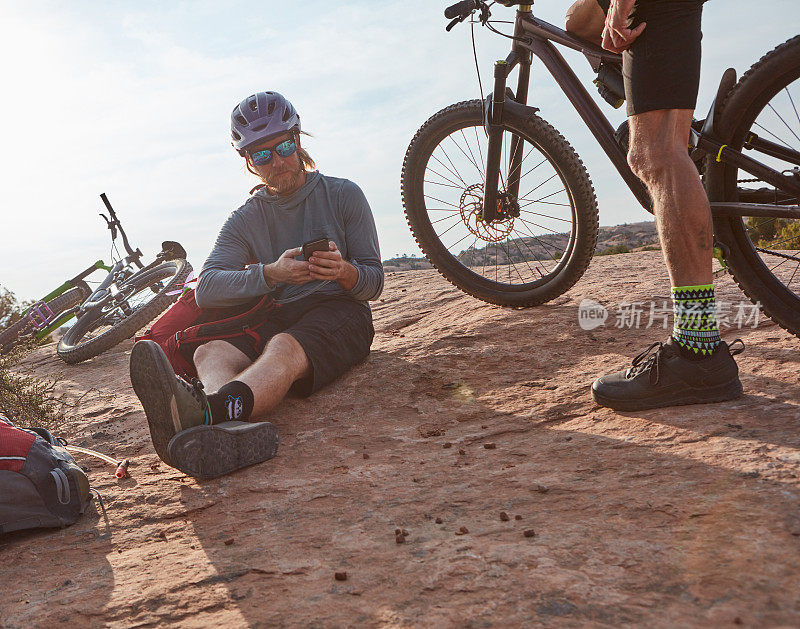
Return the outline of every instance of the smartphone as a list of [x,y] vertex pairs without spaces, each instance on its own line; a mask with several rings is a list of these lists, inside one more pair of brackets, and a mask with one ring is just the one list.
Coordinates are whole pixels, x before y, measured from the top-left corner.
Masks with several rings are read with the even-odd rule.
[[322,238],[305,243],[302,246],[302,252],[306,261],[308,261],[313,253],[317,251],[329,251],[329,240],[326,238]]

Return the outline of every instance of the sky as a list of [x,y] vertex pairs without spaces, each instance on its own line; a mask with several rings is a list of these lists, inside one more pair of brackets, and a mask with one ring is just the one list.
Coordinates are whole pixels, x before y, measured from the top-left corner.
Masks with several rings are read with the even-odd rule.
[[[399,180],[405,150],[417,129],[434,113],[452,103],[479,97],[468,23],[446,33],[443,12],[448,3],[425,0],[355,0],[287,2],[225,2],[85,1],[24,3],[0,0],[0,55],[5,96],[0,101],[0,283],[22,300],[39,298],[98,259],[110,260],[110,235],[99,215],[101,191],[108,195],[134,247],[140,247],[149,261],[165,239],[181,241],[193,266],[199,271],[226,216],[245,202],[254,181],[229,143],[230,112],[239,101],[258,90],[275,90],[289,98],[300,112],[304,129],[314,136],[303,141],[322,173],[354,180],[364,191],[375,215],[383,260],[402,253],[419,254],[403,216]],[[697,117],[705,117],[723,70],[730,65],[741,74],[762,55],[800,31],[798,0],[710,0],[704,11],[704,55]],[[529,102],[572,143],[586,165],[597,191],[601,226],[648,219],[544,67],[534,64]],[[489,86],[493,60],[507,56],[509,41],[476,26],[476,42],[484,86]],[[535,3],[534,14],[561,27],[569,1]],[[594,78],[583,56],[566,49],[564,54],[582,80]],[[615,127],[624,119],[624,110],[615,110],[596,98]],[[514,10],[495,5],[492,18],[513,20]]]

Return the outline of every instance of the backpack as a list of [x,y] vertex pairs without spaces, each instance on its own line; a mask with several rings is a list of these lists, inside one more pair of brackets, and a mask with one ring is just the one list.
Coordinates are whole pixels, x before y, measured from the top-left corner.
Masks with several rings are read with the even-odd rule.
[[198,377],[192,358],[194,351],[202,344],[212,340],[227,339],[244,336],[250,337],[254,343],[260,343],[262,339],[259,334],[252,329],[263,323],[272,309],[280,306],[268,294],[238,306],[215,308],[202,308],[197,305],[194,288],[185,292],[143,335],[135,337],[135,342],[142,340],[151,340],[160,345],[177,375],[187,378]]
[[0,413],[0,535],[13,531],[42,527],[64,527],[73,523],[83,514],[91,499],[89,481],[85,474],[61,443],[46,430],[40,428],[29,430],[19,428]]

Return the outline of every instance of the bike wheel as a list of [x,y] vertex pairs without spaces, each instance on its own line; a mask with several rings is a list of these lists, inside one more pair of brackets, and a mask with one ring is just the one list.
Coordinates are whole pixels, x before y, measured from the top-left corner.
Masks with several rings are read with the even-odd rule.
[[[89,296],[90,292],[84,282],[80,285],[71,288],[46,303],[46,307],[52,312],[53,320],[58,319],[65,312],[79,305]],[[0,354],[8,351],[21,340],[29,336],[35,335],[38,329],[26,315],[0,333]]]
[[[720,110],[719,130],[729,145],[786,174],[792,173],[800,183],[800,165],[756,152],[750,142],[754,141],[752,134],[800,152],[800,56],[800,35],[770,51],[749,69],[729,93]],[[727,247],[727,263],[736,282],[748,297],[760,306],[762,311],[779,325],[800,337],[800,220],[763,217],[714,218],[715,237]],[[717,164],[714,155],[707,159],[706,187],[710,201],[737,201],[781,205],[798,205],[797,196],[776,189],[729,164]]]
[[481,220],[487,139],[483,125],[483,103],[477,99],[449,106],[432,116],[418,131],[407,150],[402,171],[402,197],[407,220],[417,243],[434,267],[450,282],[463,291],[486,302],[507,306],[534,306],[550,301],[572,287],[586,270],[594,253],[598,229],[597,203],[589,176],[573,148],[554,128],[537,116],[522,120],[510,119],[504,123],[499,192],[503,195],[508,179],[512,134],[523,139],[519,195],[509,201],[505,217],[488,225]]
[[133,277],[119,285],[121,298],[107,304],[98,305],[84,313],[61,339],[57,347],[57,355],[68,364],[78,363],[100,354],[132,336],[162,312],[178,298],[178,294],[172,295],[168,294],[179,290],[191,270],[191,266],[185,259],[176,259],[161,263],[143,274]]

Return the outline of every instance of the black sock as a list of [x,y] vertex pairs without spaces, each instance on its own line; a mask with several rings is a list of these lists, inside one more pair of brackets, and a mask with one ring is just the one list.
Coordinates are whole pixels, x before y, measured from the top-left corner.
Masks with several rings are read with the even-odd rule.
[[216,424],[226,421],[247,421],[252,412],[254,404],[254,398],[252,390],[245,383],[238,381],[232,381],[222,386],[216,393],[207,396],[211,419],[211,423]]

